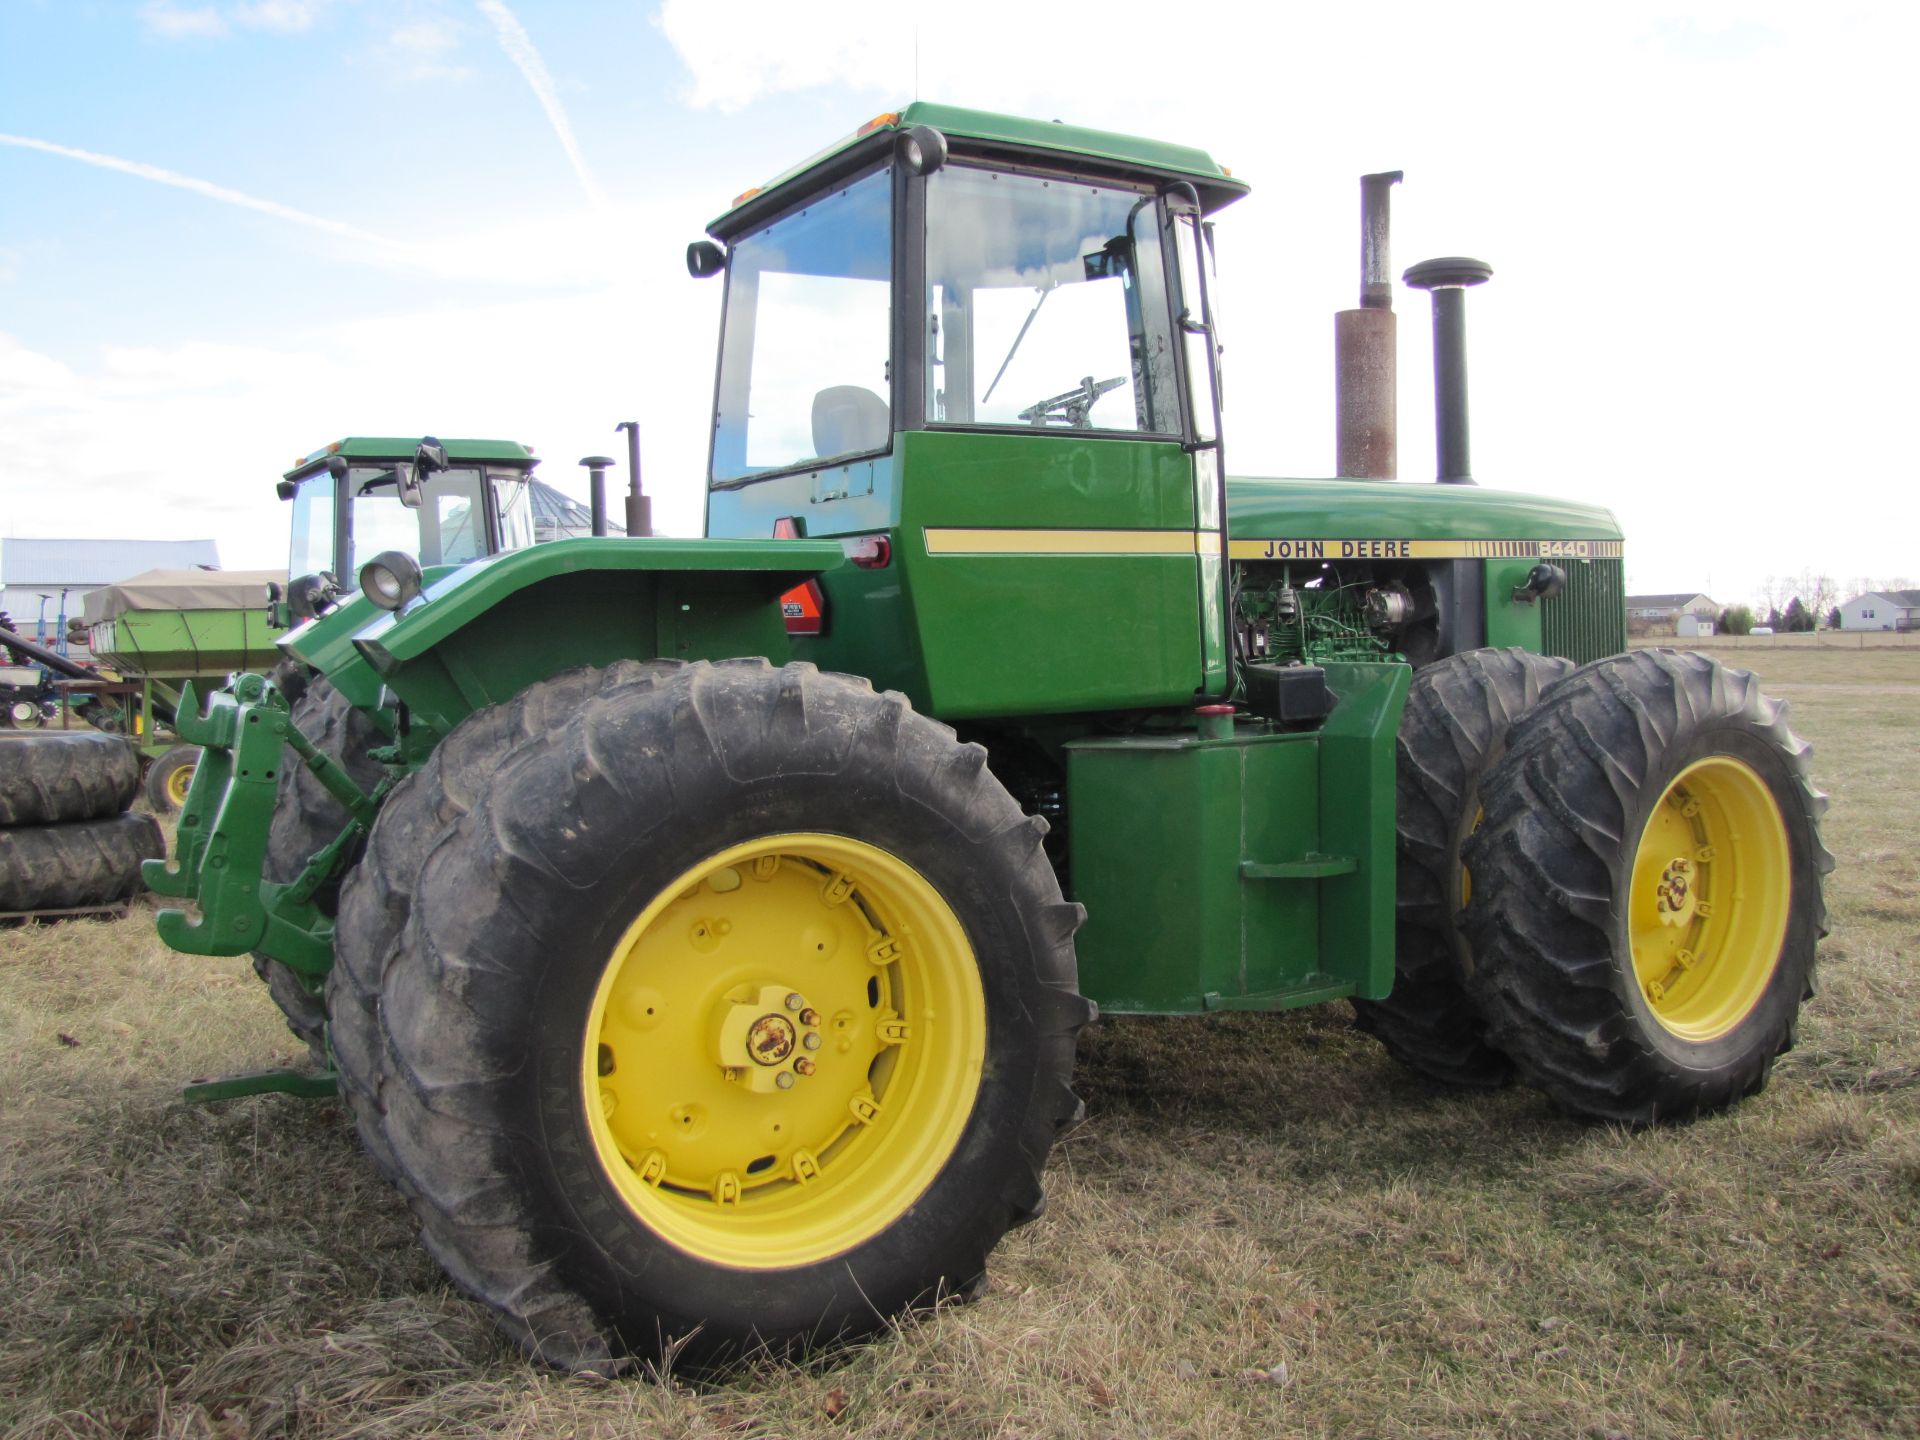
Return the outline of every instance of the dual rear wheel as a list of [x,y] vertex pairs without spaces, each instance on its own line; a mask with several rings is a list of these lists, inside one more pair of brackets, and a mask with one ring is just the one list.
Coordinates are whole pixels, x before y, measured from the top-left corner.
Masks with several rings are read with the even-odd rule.
[[1817,829],[1826,802],[1807,779],[1808,747],[1786,727],[1785,706],[1762,695],[1756,677],[1700,655],[1644,650],[1580,668],[1511,651],[1456,655],[1417,675],[1400,735],[1400,981],[1387,1001],[1360,1004],[1361,1023],[1415,1070],[1450,1083],[1498,1084],[1514,1072],[1575,1114],[1636,1125],[1693,1118],[1764,1086],[1774,1058],[1791,1044],[1825,920],[1820,878],[1832,866]]

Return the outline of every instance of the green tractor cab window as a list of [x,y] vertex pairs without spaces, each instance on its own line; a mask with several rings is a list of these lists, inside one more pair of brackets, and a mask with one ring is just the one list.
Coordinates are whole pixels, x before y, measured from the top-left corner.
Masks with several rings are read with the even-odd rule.
[[940,424],[1172,434],[1179,430],[1172,341],[1156,206],[1150,192],[952,165],[927,179],[927,419]]
[[425,476],[421,504],[417,509],[404,504],[400,486],[405,467],[389,465],[355,466],[349,470],[348,481],[354,516],[352,573],[371,555],[392,549],[415,554],[424,565],[461,564],[489,554],[479,469],[455,466]]
[[829,459],[884,451],[891,441],[892,174],[881,169],[823,197],[734,245],[727,265],[728,285],[712,465],[713,482],[724,485]]

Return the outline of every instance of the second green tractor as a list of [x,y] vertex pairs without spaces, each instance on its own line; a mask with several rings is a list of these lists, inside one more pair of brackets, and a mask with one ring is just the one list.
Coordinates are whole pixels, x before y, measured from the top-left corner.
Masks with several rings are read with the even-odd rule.
[[[598,1371],[668,1349],[717,1357],[862,1333],[913,1307],[976,1290],[1000,1236],[1040,1212],[1049,1147],[1081,1111],[1071,1087],[1076,1032],[1096,1013],[1199,1014],[1349,1000],[1396,1058],[1439,1081],[1488,1086],[1517,1076],[1574,1113],[1634,1125],[1697,1117],[1759,1089],[1792,1037],[1824,922],[1819,812],[1802,745],[1751,676],[1699,655],[1625,648],[1621,532],[1604,508],[1474,486],[1460,463],[1437,484],[1229,477],[1224,461],[1211,221],[1248,188],[1196,149],[917,103],[740,198],[689,252],[693,274],[725,278],[703,539],[571,539],[442,569],[383,554],[281,645],[312,679],[296,708],[263,676],[241,676],[182,723],[207,750],[155,889],[191,902],[158,922],[179,950],[259,955],[446,1273],[541,1360]],[[1449,306],[1482,273],[1452,260],[1417,277]]]

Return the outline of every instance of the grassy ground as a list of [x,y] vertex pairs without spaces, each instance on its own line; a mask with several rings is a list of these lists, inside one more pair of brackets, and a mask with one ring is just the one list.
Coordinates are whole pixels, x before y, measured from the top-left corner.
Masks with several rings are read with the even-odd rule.
[[0,934],[0,1437],[33,1436],[905,1436],[1482,1435],[1612,1437],[1915,1435],[1920,1420],[1920,875],[1915,713],[1920,651],[1745,654],[1792,703],[1834,801],[1827,837],[1839,858],[1820,994],[1768,1092],[1729,1115],[1677,1131],[1635,1135],[1568,1122],[1527,1091],[1461,1098],[1417,1084],[1352,1029],[1346,1007],[1222,1021],[1102,1022],[1084,1041],[1079,1081],[1092,1118],[1055,1153],[1050,1214],[1001,1247],[988,1297],[806,1367],[769,1366],[694,1385],[672,1375],[612,1383],[575,1380],[524,1366],[416,1247],[402,1204],[362,1164],[334,1106],[270,1097],[190,1110],[174,1098],[180,1079],[296,1056],[245,961],[198,961],[161,950],[144,918]]

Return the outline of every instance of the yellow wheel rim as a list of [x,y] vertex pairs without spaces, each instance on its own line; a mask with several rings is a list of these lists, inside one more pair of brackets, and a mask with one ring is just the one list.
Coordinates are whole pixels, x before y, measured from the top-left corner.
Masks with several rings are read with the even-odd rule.
[[192,762],[177,767],[164,777],[164,791],[173,808],[177,809],[183,807],[192,783],[196,767]]
[[844,1252],[888,1228],[925,1192],[958,1143],[980,1086],[986,1043],[985,1000],[971,943],[949,905],[918,871],[890,853],[848,837],[797,832],[730,847],[681,874],[634,919],[616,945],[597,987],[583,1040],[582,1081],[590,1130],[600,1162],[633,1213],[654,1232],[695,1257],[739,1268],[796,1267]]
[[1791,869],[1786,825],[1773,795],[1756,771],[1740,760],[1723,756],[1696,761],[1668,785],[1645,825],[1634,858],[1629,903],[1629,926],[1635,977],[1655,1019],[1672,1034],[1695,1043],[1714,1040],[1734,1030],[1756,1006],[1776,969],[1784,941],[1791,899]]

